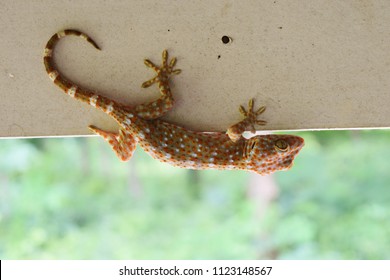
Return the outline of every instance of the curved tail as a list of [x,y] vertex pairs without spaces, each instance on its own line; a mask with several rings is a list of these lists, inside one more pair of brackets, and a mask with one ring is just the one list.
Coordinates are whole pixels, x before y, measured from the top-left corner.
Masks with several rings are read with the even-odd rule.
[[44,52],[44,64],[47,72],[50,79],[67,94],[72,97],[89,104],[97,108],[102,110],[108,114],[113,116],[118,122],[121,122],[123,117],[121,106],[114,101],[81,87],[63,77],[56,67],[53,58],[53,53],[56,43],[62,38],[69,35],[79,36],[93,45],[96,49],[100,50],[99,46],[86,34],[76,30],[69,29],[58,32],[51,37],[47,43]]

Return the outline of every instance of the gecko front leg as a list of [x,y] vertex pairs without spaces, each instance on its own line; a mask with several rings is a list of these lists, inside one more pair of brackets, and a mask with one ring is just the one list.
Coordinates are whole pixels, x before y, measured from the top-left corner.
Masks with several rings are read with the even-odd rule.
[[179,69],[173,69],[176,63],[176,58],[172,58],[168,65],[168,53],[165,49],[162,54],[162,64],[160,67],[156,65],[146,58],[144,61],[145,65],[150,68],[154,70],[157,74],[156,76],[142,84],[142,88],[146,88],[156,83],[157,83],[159,89],[161,94],[160,98],[154,101],[147,103],[142,104],[135,107],[135,111],[138,116],[148,120],[155,119],[160,117],[172,109],[174,101],[170,88],[169,84],[169,80],[170,76],[179,74],[182,71]]
[[244,116],[244,119],[236,124],[231,126],[227,131],[227,133],[229,137],[233,142],[237,142],[241,137],[245,130],[249,127],[251,132],[256,133],[255,124],[260,125],[265,125],[267,121],[261,120],[257,120],[257,117],[265,111],[265,106],[260,107],[257,111],[253,112],[253,102],[254,104],[253,98],[249,100],[248,108],[247,112],[244,107],[240,105],[239,109],[240,113]]

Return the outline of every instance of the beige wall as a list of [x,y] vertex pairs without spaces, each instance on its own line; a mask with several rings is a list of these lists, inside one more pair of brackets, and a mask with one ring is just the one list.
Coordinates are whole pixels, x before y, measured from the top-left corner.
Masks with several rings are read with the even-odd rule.
[[[17,136],[88,135],[87,125],[92,124],[104,128],[115,129],[116,124],[106,115],[65,95],[51,83],[44,70],[42,57],[45,44],[52,34],[65,28],[75,28],[90,34],[103,49],[100,53],[78,38],[66,38],[58,46],[56,53],[57,65],[64,74],[76,82],[109,97],[128,104],[138,104],[158,97],[157,88],[141,89],[140,84],[154,74],[142,64],[145,57],[159,63],[162,49],[167,48],[178,60],[178,66],[183,72],[173,80],[172,88],[177,101],[175,109],[165,118],[192,129],[206,131],[223,131],[231,124],[239,120],[238,106],[255,96],[257,105],[267,105],[263,118],[269,122],[263,129],[270,130],[382,127],[390,127],[390,1],[210,1],[161,1],[157,0],[139,1],[41,1],[3,0],[0,12],[0,137]],[[223,44],[221,38],[225,34],[234,40],[229,44]]]

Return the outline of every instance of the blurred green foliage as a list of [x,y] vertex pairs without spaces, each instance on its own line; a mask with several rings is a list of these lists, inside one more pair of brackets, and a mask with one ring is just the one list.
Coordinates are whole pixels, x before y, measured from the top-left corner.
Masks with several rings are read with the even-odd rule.
[[[279,172],[274,175],[279,191],[278,197],[267,205],[263,216],[257,212],[262,201],[251,197],[248,187],[251,174],[240,171],[194,171],[175,168],[152,159],[139,148],[129,163],[121,163],[102,139],[94,138],[32,139],[0,140],[0,259],[254,259],[258,258],[299,259],[390,259],[390,148],[390,134],[385,131],[300,132],[307,144],[296,159],[294,167],[289,172]],[[256,188],[266,187],[259,184]]]

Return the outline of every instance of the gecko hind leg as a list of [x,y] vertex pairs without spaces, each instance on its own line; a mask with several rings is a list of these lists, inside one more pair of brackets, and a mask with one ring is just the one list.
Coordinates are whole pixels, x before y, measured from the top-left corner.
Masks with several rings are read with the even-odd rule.
[[177,75],[181,73],[181,69],[174,69],[176,62],[176,58],[172,58],[168,65],[168,53],[165,49],[162,54],[162,64],[160,67],[156,65],[146,58],[144,61],[145,65],[155,71],[157,75],[142,84],[142,88],[146,88],[156,83],[157,83],[159,89],[161,94],[160,98],[154,101],[136,106],[135,109],[137,115],[145,119],[155,119],[160,117],[172,109],[174,101],[170,88],[169,83],[169,78],[173,75]]
[[137,140],[129,133],[125,131],[121,128],[118,133],[114,133],[102,130],[94,126],[89,126],[89,129],[93,131],[96,134],[100,136],[107,142],[108,142],[118,157],[123,161],[128,161],[132,156],[136,148]]
[[234,142],[238,141],[241,137],[245,130],[249,127],[251,132],[256,133],[255,124],[260,125],[265,125],[266,121],[262,120],[258,120],[257,117],[265,111],[265,106],[260,107],[260,108],[255,111],[253,109],[254,100],[253,98],[249,100],[248,107],[248,111],[242,106],[239,107],[239,109],[240,113],[244,116],[243,120],[231,126],[227,131],[227,133],[230,139]]

